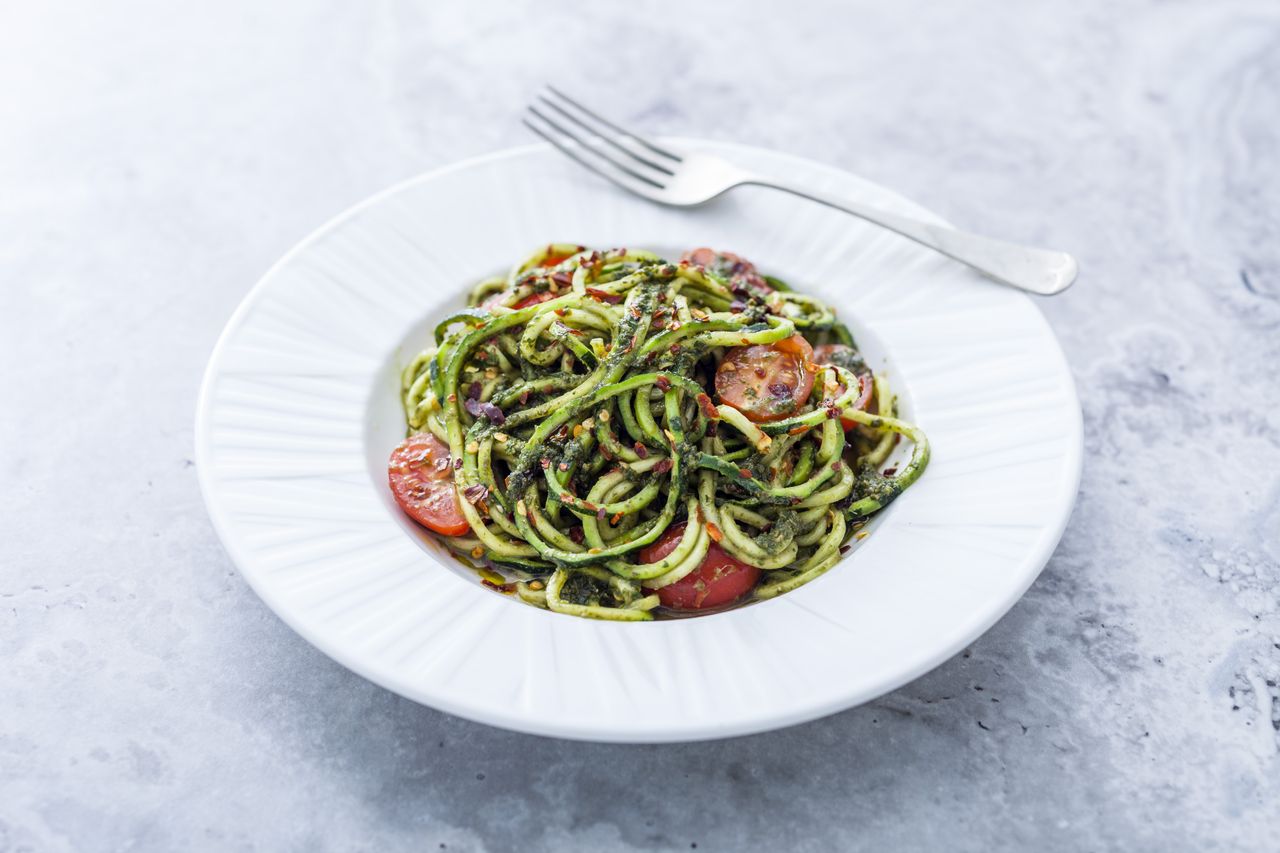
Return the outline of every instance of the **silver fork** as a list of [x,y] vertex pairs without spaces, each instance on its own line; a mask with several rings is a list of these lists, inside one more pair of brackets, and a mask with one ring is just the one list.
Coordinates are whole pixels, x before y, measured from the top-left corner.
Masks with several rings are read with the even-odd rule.
[[919,221],[844,198],[838,198],[747,171],[719,157],[695,152],[678,152],[656,144],[626,130],[548,85],[522,120],[527,127],[581,165],[634,194],[665,205],[688,207],[702,204],[737,186],[754,185],[774,188],[827,205],[883,227],[967,265],[998,282],[1033,293],[1051,295],[1062,292],[1075,281],[1079,269],[1076,260],[1067,253],[1018,245]]

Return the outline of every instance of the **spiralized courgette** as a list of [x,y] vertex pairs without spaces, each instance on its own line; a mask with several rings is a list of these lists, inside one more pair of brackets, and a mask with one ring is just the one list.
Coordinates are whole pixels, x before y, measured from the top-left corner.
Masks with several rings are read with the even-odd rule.
[[[552,243],[517,264],[508,275],[481,281],[471,292],[467,307],[448,316],[435,330],[435,341],[403,371],[403,400],[409,434],[429,432],[447,445],[458,502],[471,530],[464,536],[439,537],[460,559],[481,571],[489,584],[531,605],[581,617],[636,621],[668,614],[659,591],[692,576],[714,546],[762,572],[749,595],[760,600],[788,592],[830,570],[853,533],[921,476],[930,454],[921,430],[896,416],[896,402],[883,376],[873,376],[832,309],[739,261],[709,263],[706,249],[675,263],[636,249],[597,250]],[[814,380],[809,394],[781,416],[754,418],[716,396],[716,376],[727,356],[745,347],[778,345],[798,335],[813,345],[842,344],[827,364],[804,361]],[[684,531],[666,557],[645,561],[640,553],[681,523]],[[910,458],[894,468],[883,467],[901,436],[913,443]]]

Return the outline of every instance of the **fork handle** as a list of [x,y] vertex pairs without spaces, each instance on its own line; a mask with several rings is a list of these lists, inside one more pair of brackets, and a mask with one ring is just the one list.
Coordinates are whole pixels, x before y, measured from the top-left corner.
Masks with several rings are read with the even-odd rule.
[[1078,264],[1072,256],[1064,252],[1023,246],[924,222],[851,201],[776,182],[753,175],[744,182],[784,191],[848,213],[886,228],[962,263],[998,282],[1026,291],[1042,295],[1052,295],[1062,292],[1074,282],[1078,273]]

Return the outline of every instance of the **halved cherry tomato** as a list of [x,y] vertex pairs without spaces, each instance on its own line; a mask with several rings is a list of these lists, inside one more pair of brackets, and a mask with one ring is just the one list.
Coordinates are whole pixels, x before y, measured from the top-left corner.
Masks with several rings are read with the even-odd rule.
[[[852,408],[856,410],[874,412],[875,402],[873,398],[874,381],[872,371],[851,347],[841,344],[824,344],[814,349],[813,359],[816,364],[823,365],[833,364],[851,369],[858,377],[860,385],[859,397],[855,401]],[[845,432],[857,427],[856,421],[842,417],[841,422]],[[838,397],[846,392],[846,387],[842,384],[838,384],[836,393]]]
[[[662,605],[673,609],[688,610],[704,609],[724,605],[740,598],[754,587],[761,573],[760,569],[735,559],[713,542],[700,566],[681,580],[657,590]],[[674,550],[683,535],[686,523],[670,526],[656,542],[639,551],[640,560],[647,563],[659,561]]]
[[814,374],[808,367],[814,353],[807,341],[798,334],[771,345],[754,345],[730,349],[718,368],[715,378],[716,391],[722,401],[738,410],[757,423],[775,421],[796,413],[810,394],[814,383]]
[[457,536],[468,532],[470,527],[461,509],[455,484],[448,446],[431,434],[424,432],[407,437],[391,454],[388,469],[389,483],[394,496],[401,509],[417,522],[442,535]]
[[704,247],[687,251],[681,259],[703,267],[708,271],[727,280],[731,288],[753,288],[763,293],[769,293],[774,290],[757,271],[754,264],[735,254],[727,252],[718,252],[709,248]]

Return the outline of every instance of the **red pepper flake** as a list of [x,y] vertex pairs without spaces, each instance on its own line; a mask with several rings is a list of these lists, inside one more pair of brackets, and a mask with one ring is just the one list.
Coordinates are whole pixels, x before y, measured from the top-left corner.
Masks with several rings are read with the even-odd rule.
[[597,520],[604,520],[607,514],[606,508],[603,506],[599,506],[596,511],[596,516]]
[[656,464],[653,469],[654,473],[659,474],[663,474],[671,470],[674,464],[670,458],[665,458]]
[[515,585],[511,583],[499,584],[493,582],[486,578],[482,578],[481,583],[485,586],[499,592],[506,594],[512,593],[515,589]]
[[648,457],[649,453],[647,446],[640,441],[636,441],[633,446],[635,452],[640,459],[644,459]]
[[762,367],[758,366],[754,368],[755,375],[759,378],[763,378],[767,375],[766,370]]
[[748,479],[752,477],[752,472],[746,468],[740,468],[738,471],[739,476],[744,479]]
[[541,458],[540,463],[542,469],[546,470],[550,468],[550,460],[547,458]]
[[656,380],[655,383],[660,390],[664,392],[671,388],[671,381],[664,375],[659,375]]
[[610,524],[616,526],[623,517],[624,513],[618,512],[613,515],[610,520]]
[[847,554],[851,550],[851,546],[847,545],[842,545],[839,550],[840,554]]
[[560,271],[552,274],[549,278],[558,285],[565,287],[571,286],[572,278],[567,272]]
[[679,353],[682,349],[681,345],[677,343],[678,344],[672,344],[669,350],[673,355]]
[[704,415],[709,419],[713,421],[719,419],[720,415],[709,395],[705,393],[698,393],[696,400]]
[[615,457],[611,450],[607,447],[602,445],[599,447],[599,451],[602,457],[611,462]]
[[886,476],[892,476],[896,475],[897,471],[897,467],[891,467],[884,470],[883,475]]
[[527,404],[530,394],[528,390],[521,392],[519,397],[519,401],[522,405]]
[[571,540],[579,545],[584,541],[585,537],[582,527],[578,526],[569,529],[568,534]]
[[830,467],[832,472],[839,473],[841,469],[841,464],[840,460],[837,460],[832,463]]
[[791,436],[797,436],[802,435],[808,432],[810,428],[804,425],[794,427],[788,430],[787,434]]
[[564,317],[567,313],[567,309],[563,308],[557,308],[552,312],[560,317]]
[[711,522],[706,522],[705,527],[708,534],[713,541],[717,543],[722,541],[723,533],[717,525]]
[[463,468],[463,459],[460,457],[454,459],[453,466],[455,470]]
[[558,465],[558,469],[562,472],[566,472],[569,468],[569,464],[565,461],[561,461]]
[[610,304],[616,304],[622,302],[622,297],[599,288],[590,287],[586,287],[585,290],[588,295],[597,300]]

